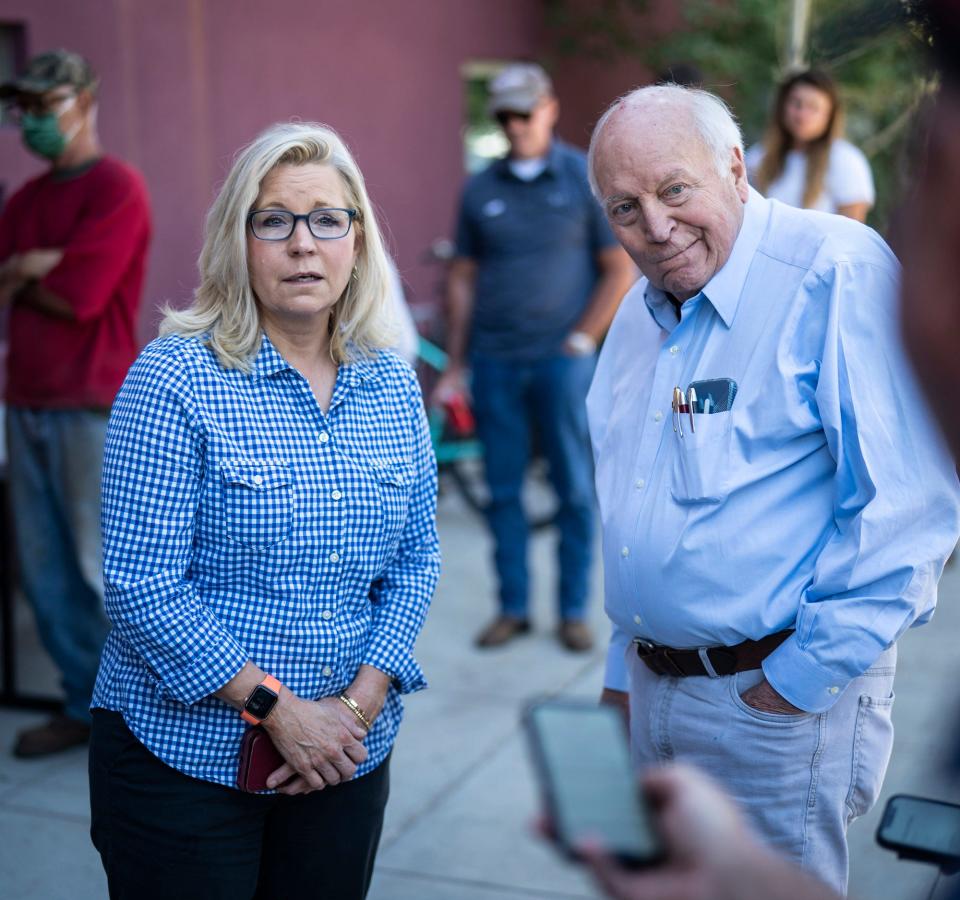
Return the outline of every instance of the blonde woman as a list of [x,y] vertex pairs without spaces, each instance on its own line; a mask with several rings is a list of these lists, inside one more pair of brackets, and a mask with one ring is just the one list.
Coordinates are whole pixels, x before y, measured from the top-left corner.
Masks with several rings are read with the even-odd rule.
[[873,179],[868,160],[857,147],[842,138],[842,110],[835,82],[825,72],[808,70],[793,75],[782,82],[777,91],[772,118],[762,145],[755,145],[747,151],[746,160],[751,183],[764,195],[792,206],[842,214],[863,222],[874,202],[875,195]]
[[[207,218],[199,288],[189,310],[168,312],[157,338],[135,362],[112,409],[103,475],[106,609],[114,625],[104,651],[94,697],[90,767],[93,839],[108,874],[111,897],[259,898],[366,896],[388,793],[388,760],[402,715],[400,695],[426,686],[412,652],[438,576],[439,560],[435,521],[436,473],[419,388],[410,368],[388,350],[387,261],[363,177],[337,133],[319,124],[288,124],[271,127],[241,151]],[[261,791],[238,770],[243,739],[253,725],[269,736],[278,754]]]

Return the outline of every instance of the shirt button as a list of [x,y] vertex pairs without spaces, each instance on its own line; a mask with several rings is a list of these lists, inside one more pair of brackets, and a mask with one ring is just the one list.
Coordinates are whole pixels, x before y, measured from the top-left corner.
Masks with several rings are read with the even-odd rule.
[[329,666],[324,666],[322,670],[322,675],[326,677],[332,676],[333,672],[332,668]]
[[329,440],[329,435],[327,432],[323,431],[319,433],[318,439],[322,443],[327,443]]
[[675,345],[674,345],[669,348],[670,355],[677,355],[680,351],[680,350],[679,346]]
[[621,548],[621,556],[625,558],[629,556],[629,547],[625,546]]
[[658,422],[659,422],[663,419],[663,415],[662,411],[658,410],[657,410],[654,416],[654,420]]
[[333,563],[337,563],[340,559],[340,554],[336,551],[332,551],[329,556],[329,561]]
[[833,695],[835,695],[839,693],[839,687],[835,686],[831,686],[829,689],[829,693]]
[[255,485],[262,485],[264,480],[261,475],[255,475],[252,480]]
[[634,486],[638,490],[644,489],[645,484],[645,479],[637,479]]
[[324,609],[321,614],[323,619],[328,620],[332,618],[333,614],[329,609]]
[[641,616],[637,615],[633,617],[635,624],[640,625],[642,624],[642,620]]
[[331,493],[331,498],[336,501],[338,501],[343,497],[341,491],[335,489]]

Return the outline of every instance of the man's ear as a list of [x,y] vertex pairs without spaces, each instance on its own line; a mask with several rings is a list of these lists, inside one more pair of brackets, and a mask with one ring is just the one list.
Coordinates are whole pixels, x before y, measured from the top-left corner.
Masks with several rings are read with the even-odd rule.
[[746,203],[749,195],[749,188],[745,163],[742,150],[738,146],[731,149],[731,163],[730,170],[734,180],[734,186],[736,191],[742,202]]
[[90,89],[81,89],[77,94],[77,106],[81,112],[85,115],[96,105],[96,98]]
[[549,112],[551,127],[555,126],[559,116],[559,102],[556,97],[551,96],[545,103],[545,105],[549,110]]

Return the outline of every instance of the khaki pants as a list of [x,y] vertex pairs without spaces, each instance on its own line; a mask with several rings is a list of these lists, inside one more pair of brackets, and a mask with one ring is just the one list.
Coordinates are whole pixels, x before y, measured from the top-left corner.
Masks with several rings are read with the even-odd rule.
[[852,820],[865,814],[877,800],[893,745],[892,711],[896,648],[887,649],[868,672],[851,682],[833,706],[822,714],[779,715],[758,711],[745,704],[740,696],[764,677],[760,669],[717,678],[656,676],[641,662],[631,644],[626,658],[630,677],[631,744],[635,764],[640,768],[677,759],[699,766],[725,786],[769,844],[841,892],[845,892],[848,874],[847,828]]

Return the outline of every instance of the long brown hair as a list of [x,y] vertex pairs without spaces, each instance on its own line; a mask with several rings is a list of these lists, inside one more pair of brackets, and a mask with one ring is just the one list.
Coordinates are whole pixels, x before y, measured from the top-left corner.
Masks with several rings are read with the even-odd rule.
[[784,114],[788,98],[795,85],[808,85],[826,94],[831,102],[831,114],[823,134],[809,143],[804,150],[806,161],[805,181],[802,202],[804,208],[812,207],[822,192],[828,167],[831,144],[842,134],[843,114],[836,85],[831,77],[821,70],[810,69],[796,73],[783,81],[777,91],[770,123],[763,139],[764,155],[756,176],[757,188],[763,193],[782,175],[787,155],[793,146],[793,138],[784,125]]

